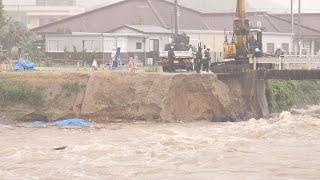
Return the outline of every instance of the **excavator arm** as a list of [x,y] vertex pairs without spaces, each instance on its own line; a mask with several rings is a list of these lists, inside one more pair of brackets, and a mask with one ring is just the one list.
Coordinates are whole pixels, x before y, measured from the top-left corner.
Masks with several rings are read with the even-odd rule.
[[249,53],[248,50],[248,37],[250,33],[249,19],[246,18],[245,0],[237,0],[236,15],[234,22],[233,29],[235,37],[236,55],[236,59],[241,60],[246,60]]

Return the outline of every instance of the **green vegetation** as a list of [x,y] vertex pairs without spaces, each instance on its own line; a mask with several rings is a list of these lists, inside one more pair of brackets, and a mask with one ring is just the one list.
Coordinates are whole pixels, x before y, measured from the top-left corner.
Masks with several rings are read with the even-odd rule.
[[76,93],[80,91],[82,87],[81,83],[78,81],[74,81],[76,82],[66,83],[62,85],[62,89],[65,94],[65,96],[70,96],[73,94],[71,93]]
[[304,106],[308,104],[316,104],[320,103],[320,81],[289,81],[273,80],[268,81],[267,93],[267,97],[269,105],[271,112],[279,112],[288,110],[293,107],[300,107]]
[[52,59],[48,57],[47,56],[44,60],[44,66],[47,67],[52,67],[53,65]]
[[[0,0],[0,29],[1,31],[3,27],[7,24],[8,20],[8,19],[4,10],[3,0]],[[1,36],[2,38],[2,33]]]
[[160,67],[158,66],[148,66],[144,68],[144,71],[147,72],[159,72],[160,71]]
[[33,87],[24,82],[17,82],[13,83],[1,82],[0,87],[0,104],[1,106],[5,106],[13,104],[23,104],[32,106],[37,107],[42,105],[44,100],[43,99],[43,88],[37,87]]

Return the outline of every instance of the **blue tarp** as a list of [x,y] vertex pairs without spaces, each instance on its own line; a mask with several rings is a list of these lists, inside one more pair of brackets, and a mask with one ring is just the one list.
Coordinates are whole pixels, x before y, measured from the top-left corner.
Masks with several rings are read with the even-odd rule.
[[30,125],[42,125],[46,124],[51,125],[88,125],[92,124],[92,123],[85,120],[79,119],[69,119],[65,120],[62,120],[56,121],[52,123],[43,122],[39,121],[27,123]]
[[23,70],[35,70],[35,64],[33,62],[27,61],[23,61],[16,63],[16,65],[14,67],[15,72],[16,71]]

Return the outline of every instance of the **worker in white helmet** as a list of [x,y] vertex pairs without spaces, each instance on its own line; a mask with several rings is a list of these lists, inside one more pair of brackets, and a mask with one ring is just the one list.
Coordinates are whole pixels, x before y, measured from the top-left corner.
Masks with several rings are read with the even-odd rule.
[[209,71],[209,64],[211,60],[210,49],[210,47],[206,47],[205,52],[204,51],[205,58],[203,60],[203,71],[208,73]]
[[168,52],[169,68],[169,72],[173,72],[175,71],[174,62],[176,58],[174,51],[174,46],[171,46],[170,50]]
[[286,51],[281,48],[282,47],[278,45],[276,48],[276,50],[274,54],[275,57],[278,57],[283,56]]

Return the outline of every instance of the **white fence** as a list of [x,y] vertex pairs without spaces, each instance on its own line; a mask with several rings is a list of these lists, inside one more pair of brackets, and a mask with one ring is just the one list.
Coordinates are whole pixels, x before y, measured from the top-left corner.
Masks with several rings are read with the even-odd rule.
[[266,58],[255,58],[253,61],[254,66],[254,70],[258,69],[257,68],[257,64],[273,64],[278,65],[279,70],[286,69],[290,69],[290,65],[294,64],[296,65],[298,64],[303,65],[309,69],[307,70],[315,69],[319,69],[320,67],[320,56],[312,56],[300,55],[302,56],[294,55],[283,55],[285,56],[281,56],[278,58],[272,58],[274,57]]

